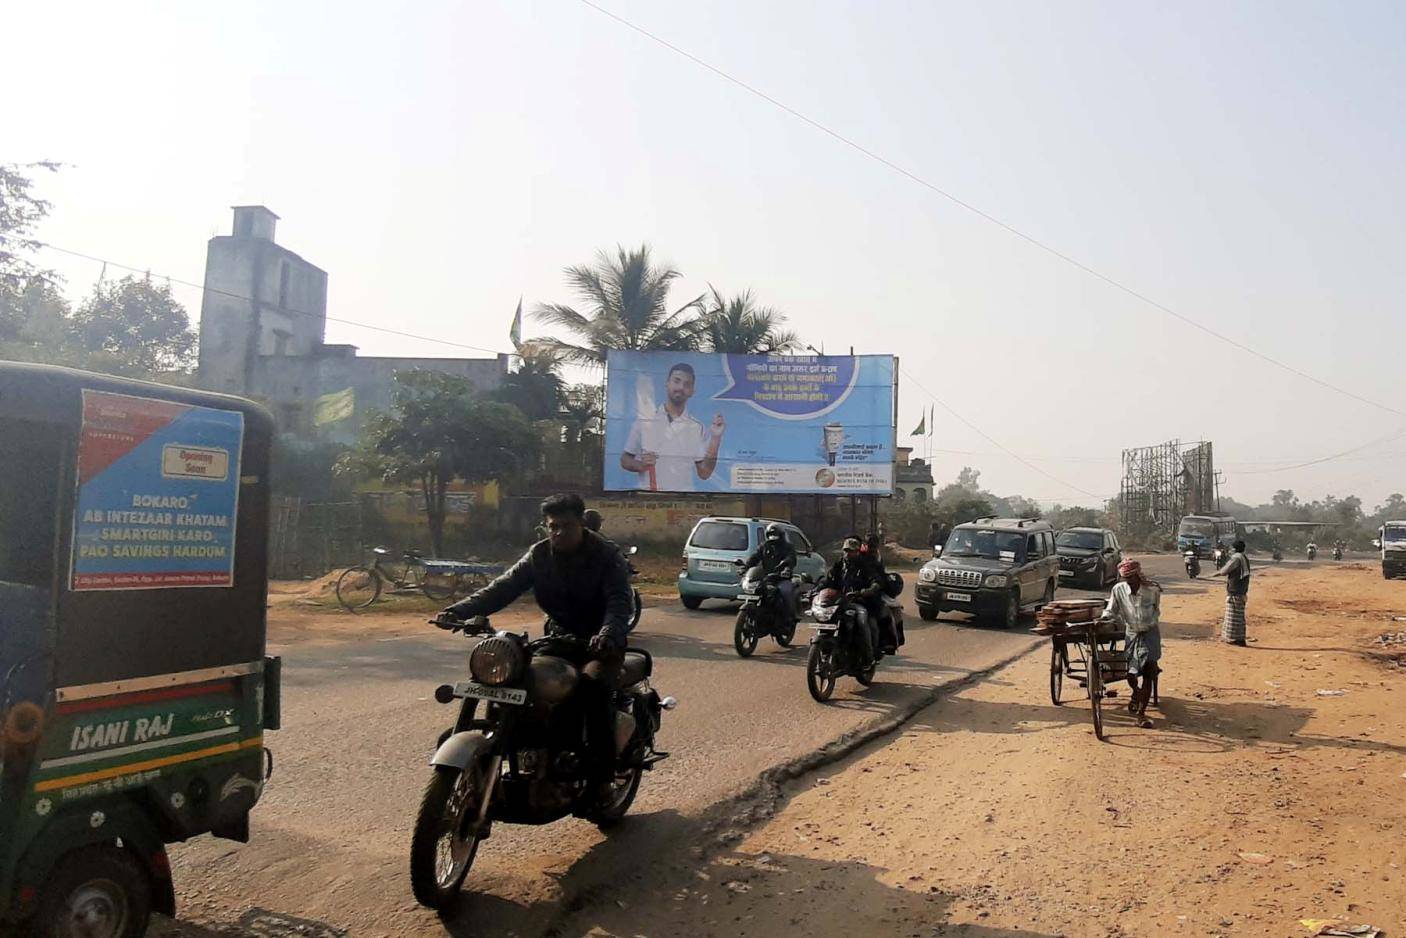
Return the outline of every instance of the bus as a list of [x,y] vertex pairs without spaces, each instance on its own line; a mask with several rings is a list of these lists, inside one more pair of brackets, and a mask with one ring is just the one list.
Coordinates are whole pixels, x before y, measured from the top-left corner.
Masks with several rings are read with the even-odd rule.
[[1184,551],[1194,546],[1203,552],[1209,553],[1218,542],[1228,546],[1242,535],[1242,530],[1233,517],[1225,516],[1208,516],[1188,515],[1182,519],[1179,525],[1177,539],[1177,549]]

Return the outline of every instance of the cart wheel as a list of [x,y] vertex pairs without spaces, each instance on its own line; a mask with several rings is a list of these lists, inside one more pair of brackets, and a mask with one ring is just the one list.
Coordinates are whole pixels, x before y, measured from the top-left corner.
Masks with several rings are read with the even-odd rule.
[[338,601],[342,606],[350,611],[355,611],[370,606],[379,597],[382,587],[382,582],[379,574],[374,568],[363,566],[348,568],[338,579],[335,590]]
[[1152,677],[1151,698],[1151,702],[1153,706],[1160,706],[1159,691],[1160,668],[1158,672]]
[[1088,690],[1095,735],[1100,741],[1104,740],[1102,707],[1103,693],[1103,685],[1098,645],[1095,641],[1090,643],[1091,647],[1088,665]]
[[460,587],[458,576],[451,574],[425,573],[420,582],[420,589],[427,598],[437,602],[442,602],[455,596]]
[[1061,704],[1061,693],[1064,675],[1064,667],[1061,654],[1061,650],[1058,644],[1053,644],[1051,653],[1050,676],[1050,696],[1053,704],[1057,706]]

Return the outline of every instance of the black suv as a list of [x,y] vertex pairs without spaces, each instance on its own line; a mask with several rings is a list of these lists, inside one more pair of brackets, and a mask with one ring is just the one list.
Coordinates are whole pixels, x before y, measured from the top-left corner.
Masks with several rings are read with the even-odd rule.
[[1038,520],[985,518],[955,527],[940,553],[921,569],[915,591],[920,616],[931,622],[942,612],[957,611],[998,619],[1007,629],[1015,626],[1023,609],[1037,609],[1054,598],[1060,567],[1052,525]]
[[1106,529],[1077,527],[1062,530],[1057,537],[1056,544],[1060,562],[1059,576],[1062,585],[1100,590],[1118,579],[1118,566],[1122,561],[1121,547],[1115,533]]

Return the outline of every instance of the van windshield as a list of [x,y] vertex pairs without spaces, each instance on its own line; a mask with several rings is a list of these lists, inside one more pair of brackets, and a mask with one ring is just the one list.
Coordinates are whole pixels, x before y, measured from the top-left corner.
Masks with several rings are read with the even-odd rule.
[[942,554],[943,558],[954,557],[979,557],[995,560],[1016,560],[1025,541],[1025,533],[1016,532],[958,528],[951,534]]
[[703,549],[745,551],[749,546],[748,530],[746,524],[727,522],[702,522],[694,532],[690,541],[690,546]]

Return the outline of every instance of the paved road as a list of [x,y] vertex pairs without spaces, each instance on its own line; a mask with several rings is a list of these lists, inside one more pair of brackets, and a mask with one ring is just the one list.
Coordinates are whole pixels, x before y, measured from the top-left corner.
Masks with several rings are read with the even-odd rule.
[[[610,845],[592,825],[571,819],[538,829],[498,825],[470,874],[470,894],[455,920],[443,924],[415,905],[409,891],[406,854],[412,819],[427,772],[426,759],[452,713],[429,697],[436,684],[464,676],[465,639],[432,630],[409,637],[291,644],[272,649],[284,657],[284,729],[270,736],[277,769],[254,820],[253,842],[242,846],[207,838],[173,849],[183,919],[167,934],[208,935],[204,922],[220,933],[255,934],[348,932],[361,935],[448,931],[460,935],[535,935],[556,912],[596,886],[624,875],[652,849],[684,850],[669,837],[689,829],[686,820],[750,784],[765,769],[810,752],[942,686],[988,668],[1038,644],[1035,636],[956,621],[925,622],[909,617],[904,654],[883,664],[873,687],[866,690],[844,678],[829,705],[814,704],[804,688],[804,642],[786,651],[767,640],[750,660],[740,660],[731,647],[732,607],[711,604],[694,613],[673,604],[648,609],[635,638],[656,657],[656,687],[680,699],[680,708],[667,715],[660,743],[674,755],[647,777],[629,821]],[[1212,588],[1214,583],[1187,584],[1173,555],[1151,559],[1148,569],[1180,590]]]

